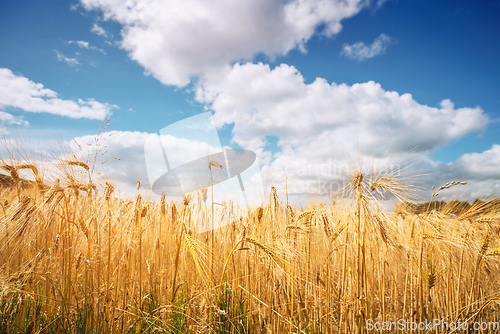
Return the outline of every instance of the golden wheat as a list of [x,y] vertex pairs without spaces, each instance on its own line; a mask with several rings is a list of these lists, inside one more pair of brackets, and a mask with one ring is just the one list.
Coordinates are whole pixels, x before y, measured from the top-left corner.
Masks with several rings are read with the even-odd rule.
[[[449,210],[429,211],[416,215],[403,208],[396,214],[380,212],[375,196],[387,191],[397,197],[406,189],[398,180],[385,175],[366,175],[353,170],[349,186],[349,201],[338,199],[329,207],[315,203],[300,210],[278,200],[289,196],[272,188],[267,206],[251,207],[246,216],[213,231],[195,233],[196,216],[210,214],[208,189],[184,196],[181,203],[169,203],[163,194],[157,203],[136,192],[134,201],[120,198],[115,192],[117,185],[93,177],[83,181],[78,172],[56,165],[65,177],[44,185],[47,189],[42,195],[33,188],[8,188],[0,190],[0,274],[0,330],[7,333],[22,332],[40,333],[85,332],[251,333],[282,332],[346,333],[367,331],[363,323],[369,319],[421,321],[433,319],[496,321],[500,308],[494,301],[498,298],[500,268],[499,211],[478,203],[456,216]],[[36,178],[44,172],[31,161],[2,161],[1,169],[20,183],[19,169],[30,169]],[[71,160],[66,165],[81,167],[90,176],[93,166]],[[231,211],[239,209],[230,201],[227,212],[216,219],[231,219]],[[438,193],[464,182],[455,181],[438,188]],[[79,196],[79,191],[93,192],[92,196]],[[221,168],[213,162],[211,167]]]

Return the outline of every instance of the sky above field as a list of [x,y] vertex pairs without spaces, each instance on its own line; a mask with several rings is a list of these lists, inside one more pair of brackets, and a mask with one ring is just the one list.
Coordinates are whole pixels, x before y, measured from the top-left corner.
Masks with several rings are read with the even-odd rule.
[[110,159],[104,166],[105,171],[126,189],[132,189],[138,179],[147,185],[148,179],[144,156],[144,143],[150,134],[188,117],[211,111],[223,146],[250,149],[257,154],[266,188],[273,184],[283,195],[287,180],[290,197],[304,205],[325,183],[333,189],[346,160],[363,161],[363,167],[400,168],[402,177],[419,176],[408,180],[427,191],[420,194],[428,199],[430,188],[455,180],[467,181],[469,185],[451,188],[442,198],[458,197],[465,200],[496,194],[500,156],[500,1],[294,0],[185,0],[181,1],[139,0],[23,1],[0,2],[0,120],[5,137],[16,134],[42,150],[63,141],[91,144],[99,128],[110,118],[107,131],[114,136],[106,137],[107,153],[122,160]]

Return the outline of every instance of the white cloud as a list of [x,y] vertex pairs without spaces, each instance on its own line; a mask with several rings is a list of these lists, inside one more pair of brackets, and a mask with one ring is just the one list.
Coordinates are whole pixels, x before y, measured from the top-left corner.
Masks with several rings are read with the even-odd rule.
[[[97,165],[109,177],[119,182],[123,182],[133,189],[138,179],[143,183],[147,183],[147,173],[144,156],[144,143],[150,135],[149,133],[134,131],[110,131],[101,137],[101,148],[105,146],[108,147],[105,151],[98,153],[97,158],[98,158]],[[82,156],[93,156],[99,148],[96,148],[95,143],[96,135],[88,135],[86,136],[77,137],[68,144],[72,150],[79,151],[77,144],[83,149]],[[117,159],[107,158],[110,156]]]
[[91,99],[74,101],[59,99],[57,93],[49,89],[45,88],[42,84],[31,81],[27,78],[13,74],[12,71],[6,68],[0,68],[0,107],[10,107],[19,108],[29,112],[44,112],[67,117],[74,118],[104,119],[111,114],[111,109],[118,106],[98,102]]
[[98,48],[95,46],[89,44],[89,42],[83,41],[76,41],[72,40],[67,42],[69,43],[67,44],[76,44],[81,48],[89,49],[92,50],[100,52],[104,54],[106,54],[105,50]]
[[394,39],[382,33],[379,37],[377,37],[371,45],[367,45],[363,42],[358,42],[351,45],[345,44],[343,46],[340,55],[353,59],[360,61],[364,61],[379,55],[385,54],[387,47],[394,42]]
[[1,111],[0,112],[0,124],[10,124],[28,126],[29,124],[29,122],[25,121],[22,116],[15,116],[11,114]]
[[500,194],[500,174],[497,169],[500,164],[500,145],[494,144],[491,148],[482,152],[467,153],[450,163],[445,163],[432,161],[429,157],[420,156],[415,164],[414,169],[420,170],[422,175],[420,180],[427,190],[425,199],[429,200],[432,192],[431,187],[434,186],[437,188],[451,181],[466,181],[468,185],[462,186],[456,186],[452,188],[441,191],[437,200],[446,200],[455,199],[472,201],[478,198],[492,198]]
[[65,62],[70,66],[74,67],[81,64],[79,62],[76,58],[69,58],[62,54],[60,51],[56,50],[55,50],[57,57],[58,61],[63,61]]
[[[152,134],[148,133],[135,131],[110,131],[103,136],[103,141],[101,144],[101,148],[105,146],[109,147],[106,153],[99,151],[97,165],[101,166],[106,175],[118,181],[122,182],[123,190],[132,194],[138,179],[145,187],[151,181],[150,190],[153,183],[162,175],[167,171],[165,161],[162,154],[156,155],[151,154],[151,149],[148,155],[148,162],[149,166],[146,166],[145,148],[145,144]],[[171,169],[177,167],[179,160],[185,163],[191,161],[190,157],[200,158],[206,156],[207,152],[220,151],[212,147],[207,149],[207,143],[184,138],[180,138],[170,135],[162,135],[161,138]],[[86,151],[82,152],[84,156],[92,156],[98,149],[95,145],[95,136],[90,135],[75,138],[69,145],[74,151],[78,148],[75,142]],[[189,182],[184,182],[184,186],[189,187],[192,183],[196,184],[197,179],[189,179],[189,174],[183,176],[181,172],[178,172],[182,180]],[[153,179],[149,180],[147,172]],[[117,159],[108,158],[109,155]],[[147,148],[151,148],[151,144]]]
[[[189,83],[191,77],[242,59],[252,59],[255,54],[262,53],[272,56],[285,54],[296,47],[305,52],[305,43],[321,28],[326,37],[337,33],[342,29],[341,20],[355,15],[371,2],[364,0],[243,0],[237,1],[217,0],[208,2],[203,0],[164,1],[160,0],[139,0],[132,2],[126,2],[111,0],[80,0],[87,10],[98,9],[103,11],[105,20],[114,20],[122,24],[122,47],[128,51],[130,56],[164,84],[182,86]],[[93,31],[100,31],[95,24]]]
[[103,28],[98,25],[94,23],[93,28],[92,26],[91,31],[97,34],[98,35],[107,37],[107,33],[106,32]]
[[313,151],[317,156],[328,157],[338,150],[325,148],[325,143],[329,146],[343,146],[347,152],[356,151],[356,146],[367,147],[376,145],[378,151],[388,153],[398,147],[398,151],[406,152],[418,146],[417,152],[429,152],[465,135],[484,129],[489,120],[481,108],[454,108],[452,101],[444,100],[439,108],[419,104],[410,94],[402,94],[392,91],[385,91],[379,84],[372,81],[353,85],[329,83],[320,77],[310,84],[306,84],[301,74],[292,66],[282,64],[272,70],[268,65],[247,63],[226,67],[224,71],[219,71],[208,74],[200,79],[196,92],[196,100],[206,104],[215,111],[214,117],[219,126],[235,123],[233,131],[236,141],[242,145],[265,145],[265,136],[279,136],[279,146],[305,152]]
[[452,168],[452,173],[465,179],[473,179],[482,181],[492,179],[500,179],[500,145],[494,144],[490,149],[480,153],[468,153],[463,155],[453,163],[453,165],[449,167]]
[[[320,77],[310,84],[305,83],[303,77],[294,67],[284,64],[272,69],[268,65],[247,63],[227,67],[222,71],[214,71],[200,78],[196,92],[196,99],[215,111],[214,119],[218,127],[228,124],[234,124],[233,132],[234,140],[244,147],[256,151],[261,157],[261,162],[267,165],[263,170],[263,174],[269,173],[269,180],[284,188],[285,177],[289,176],[288,183],[289,190],[297,190],[297,194],[318,185],[318,178],[331,181],[340,171],[331,166],[344,165],[345,154],[356,157],[358,153],[366,156],[369,163],[382,166],[392,157],[393,165],[413,150],[408,159],[425,158],[452,141],[484,129],[490,120],[481,108],[455,108],[451,101],[443,100],[439,108],[420,104],[410,95],[384,90],[380,84],[371,81],[352,85],[329,83]],[[267,136],[277,136],[280,151],[272,155],[266,148]],[[425,163],[423,167],[433,169],[440,167]]]

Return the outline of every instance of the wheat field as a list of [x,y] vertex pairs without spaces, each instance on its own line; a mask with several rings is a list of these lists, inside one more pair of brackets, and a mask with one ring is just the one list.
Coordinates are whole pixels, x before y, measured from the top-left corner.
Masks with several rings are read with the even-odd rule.
[[[367,321],[385,323],[404,319],[411,322],[441,320],[466,323],[498,321],[500,293],[500,214],[484,201],[459,210],[451,204],[435,210],[430,207],[417,215],[402,204],[393,214],[378,210],[376,194],[383,192],[401,198],[409,188],[389,175],[353,171],[345,188],[344,201],[333,201],[328,205],[313,202],[301,210],[287,205],[287,193],[279,194],[274,187],[261,206],[252,208],[246,217],[213,231],[196,234],[194,211],[190,209],[188,196],[180,203],[167,202],[163,196],[158,202],[137,194],[133,200],[118,197],[114,183],[93,176],[92,160],[60,160],[51,167],[60,171],[58,180],[44,179],[45,172],[31,160],[2,159],[0,167],[8,179],[0,191],[0,333],[367,333]],[[461,183],[452,182],[438,189],[433,196]],[[416,332],[454,332],[441,327]],[[30,174],[33,181],[22,180],[19,173]],[[211,201],[205,199],[207,211]]]

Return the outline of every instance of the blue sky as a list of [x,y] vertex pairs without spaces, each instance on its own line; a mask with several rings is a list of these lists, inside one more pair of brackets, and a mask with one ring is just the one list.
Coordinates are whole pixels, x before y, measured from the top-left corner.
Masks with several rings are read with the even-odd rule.
[[[151,8],[142,7],[144,1],[138,0],[129,8],[110,0],[48,1],[5,1],[0,4],[0,66],[3,70],[0,85],[0,118],[4,125],[36,140],[53,141],[59,137],[89,139],[110,115],[109,130],[116,131],[116,153],[123,152],[122,160],[141,154],[141,143],[133,144],[126,142],[132,132],[145,135],[184,118],[209,110],[213,112],[224,146],[234,140],[236,146],[249,148],[258,153],[263,169],[278,188],[284,186],[283,166],[298,166],[303,162],[320,165],[328,159],[339,160],[345,151],[354,157],[360,149],[372,156],[371,161],[390,157],[390,150],[402,157],[412,148],[418,147],[411,157],[431,175],[424,178],[424,187],[449,181],[455,177],[465,177],[470,183],[469,196],[477,196],[496,180],[496,169],[500,160],[500,127],[498,121],[500,117],[500,1],[321,1],[317,0],[281,1],[242,0],[238,7],[230,1],[215,1],[209,5],[199,1],[151,1]],[[139,166],[133,171],[116,164],[117,173],[129,180],[145,177]],[[39,84],[57,94],[34,103],[33,84]],[[315,182],[317,175],[300,176],[297,167],[290,177],[298,182]],[[16,79],[25,78],[23,85],[14,91],[8,89]],[[62,105],[74,112],[64,114]]]

